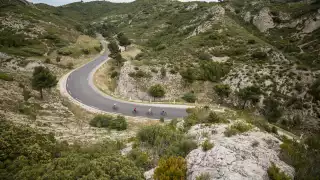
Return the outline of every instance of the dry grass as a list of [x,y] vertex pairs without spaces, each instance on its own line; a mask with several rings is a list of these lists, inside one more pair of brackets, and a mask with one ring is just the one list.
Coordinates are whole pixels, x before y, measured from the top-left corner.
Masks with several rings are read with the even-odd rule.
[[141,54],[141,50],[135,45],[131,45],[133,46],[127,47],[126,51],[123,51],[121,54],[124,59],[129,60],[133,60],[140,52]]
[[111,62],[110,61],[106,63],[99,68],[94,75],[94,82],[95,86],[103,92],[107,94],[112,94],[115,90],[117,86],[117,83],[115,78],[111,78],[110,75],[111,69],[110,71],[111,66]]

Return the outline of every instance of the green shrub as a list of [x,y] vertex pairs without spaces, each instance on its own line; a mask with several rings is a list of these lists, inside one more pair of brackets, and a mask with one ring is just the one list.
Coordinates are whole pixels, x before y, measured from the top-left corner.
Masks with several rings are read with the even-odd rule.
[[270,180],[290,180],[292,179],[283,172],[281,172],[279,168],[272,162],[272,165],[268,168],[267,172],[268,174],[268,178],[269,176]]
[[280,103],[273,98],[271,97],[267,97],[269,98],[264,99],[263,104],[264,102],[264,107],[262,111],[264,116],[265,116],[270,123],[274,123],[277,122],[278,119],[282,117],[282,110],[280,106]]
[[203,173],[195,178],[197,179],[195,180],[211,180],[211,175],[208,173]]
[[144,169],[145,170],[150,170],[148,169],[152,168],[152,161],[148,153],[144,152],[141,152],[143,151],[136,149],[131,150],[128,154],[127,157],[133,161],[136,165],[136,166]]
[[205,52],[201,52],[200,54],[199,52],[198,58],[201,60],[211,60],[211,55],[210,54]]
[[135,72],[130,72],[128,75],[133,78],[146,78],[151,76],[147,73],[141,70],[139,70]]
[[90,50],[88,49],[82,49],[82,52],[87,55],[90,54]]
[[125,117],[121,116],[117,116],[116,118],[111,117],[113,116],[107,115],[97,115],[91,120],[89,124],[94,127],[101,127],[113,129],[119,130],[118,131],[127,129],[127,123]]
[[211,144],[209,140],[205,140],[202,144],[202,147],[203,151],[207,151],[213,148],[214,146],[214,145],[212,142]]
[[151,86],[148,91],[149,95],[150,95],[155,98],[159,98],[164,97],[165,93],[165,91],[163,87],[159,84],[156,85],[152,86]]
[[230,93],[231,93],[231,89],[229,85],[225,84],[218,84],[214,86],[214,90],[220,98],[220,101],[222,101],[225,99],[223,98],[229,97]]
[[162,117],[160,117],[160,122],[163,123],[164,123],[164,118]]
[[195,103],[195,102],[197,99],[194,93],[187,93],[181,98],[184,100],[190,103]]
[[56,62],[59,63],[61,60],[61,56],[57,56],[56,58]]
[[152,67],[151,72],[156,73],[158,73],[158,70],[154,68],[153,69]]
[[0,79],[6,81],[13,81],[14,80],[13,77],[8,74],[1,72],[0,73]]
[[260,51],[255,51],[257,52],[253,52],[253,54],[251,56],[252,58],[257,59],[262,59],[263,60],[267,58],[267,53]]
[[234,135],[246,132],[252,129],[253,128],[252,125],[242,122],[239,121],[235,123],[228,127],[225,132],[224,131],[225,136],[229,137]]
[[166,49],[167,48],[166,45],[162,44],[158,45],[155,49],[156,51],[160,51]]
[[110,77],[113,78],[118,77],[119,73],[116,71],[114,71],[112,72]]
[[253,39],[249,39],[248,42],[248,44],[256,44],[256,41]]
[[138,132],[137,137],[138,140],[148,147],[153,149],[160,157],[165,156],[181,156],[185,157],[189,152],[197,147],[196,143],[193,141],[188,139],[183,133],[169,125],[165,126],[158,125],[154,125],[152,126],[144,127]]
[[176,74],[178,72],[176,70],[172,69],[168,72],[170,72],[170,74]]
[[116,118],[111,120],[109,128],[110,127],[111,129],[115,129],[119,131],[124,130],[126,130],[128,125],[127,126],[127,122],[124,116],[117,116]]
[[211,123],[226,123],[229,122],[225,119],[219,116],[214,112],[210,112],[208,118],[207,116],[206,122]]
[[46,58],[44,62],[45,63],[50,64],[48,63],[52,63],[51,62],[50,58]]
[[108,115],[98,115],[96,116],[91,120],[89,124],[94,127],[107,127],[111,124],[110,123],[113,119],[113,117]]
[[185,159],[181,157],[170,157],[166,159],[160,159],[159,163],[157,168],[155,169],[153,178],[156,180],[162,180],[167,179],[178,180],[186,179],[186,175],[187,167]]
[[68,70],[69,69],[73,69],[74,64],[71,62],[70,61],[67,65]]

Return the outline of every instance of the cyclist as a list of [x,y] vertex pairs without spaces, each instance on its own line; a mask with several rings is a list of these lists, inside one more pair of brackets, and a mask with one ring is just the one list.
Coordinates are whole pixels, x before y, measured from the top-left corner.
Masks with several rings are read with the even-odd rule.
[[115,102],[113,105],[113,109],[116,109],[117,108],[117,104]]
[[137,109],[135,107],[133,111],[135,113],[137,113]]
[[163,116],[167,113],[163,110],[162,110],[161,115],[163,115]]
[[150,116],[152,114],[152,110],[153,109],[149,108],[148,113]]

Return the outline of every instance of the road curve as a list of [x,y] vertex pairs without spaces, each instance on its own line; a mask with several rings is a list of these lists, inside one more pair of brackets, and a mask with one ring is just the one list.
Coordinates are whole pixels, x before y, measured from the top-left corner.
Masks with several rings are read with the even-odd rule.
[[[153,119],[160,119],[158,118],[163,117],[166,119],[170,119],[183,117],[187,115],[186,108],[191,106],[180,105],[158,104],[144,104],[125,101],[117,99],[113,97],[107,95],[98,90],[93,83],[93,74],[101,65],[107,61],[108,55],[105,50],[101,55],[85,65],[71,72],[67,78],[65,87],[68,94],[74,99],[83,104],[102,111],[105,112],[121,114],[127,116],[138,116],[147,117]],[[148,115],[148,108],[152,108],[153,115]],[[167,114],[166,116],[161,116],[161,111],[164,110]],[[116,103],[118,108],[115,110],[112,108],[114,103]],[[137,113],[133,114],[132,112],[134,108],[137,108]]]

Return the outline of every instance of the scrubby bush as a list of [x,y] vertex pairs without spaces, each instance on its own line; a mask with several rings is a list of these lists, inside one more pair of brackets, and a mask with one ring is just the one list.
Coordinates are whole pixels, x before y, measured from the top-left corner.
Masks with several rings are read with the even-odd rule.
[[156,180],[162,180],[166,179],[179,180],[186,179],[186,175],[187,167],[185,159],[181,157],[170,157],[166,159],[160,159],[158,166],[155,170],[153,178]]
[[14,80],[13,77],[6,73],[0,72],[0,79],[6,81],[13,81]]
[[112,78],[114,78],[118,76],[120,74],[116,71],[113,71],[110,76]]
[[115,119],[113,116],[107,115],[97,115],[91,120],[89,124],[94,127],[101,127],[113,129],[119,130],[119,131],[127,129],[127,123],[125,117],[121,116],[117,116]]
[[48,63],[52,63],[51,62],[50,58],[46,58],[44,62],[45,63],[50,64]]
[[88,49],[82,49],[82,52],[87,55],[90,54],[90,50]]
[[57,56],[56,58],[56,62],[59,63],[61,60],[61,56]]
[[156,51],[160,51],[166,49],[166,45],[162,44],[158,45],[155,49]]
[[195,102],[197,99],[194,93],[188,93],[184,94],[185,95],[181,98],[184,100],[190,103],[195,103]]
[[116,116],[118,117],[114,118],[110,121],[110,125],[109,126],[111,129],[115,129],[119,131],[124,130],[128,129],[127,128],[127,122],[124,116]]
[[214,112],[210,112],[208,118],[207,116],[206,122],[211,123],[226,123],[229,122],[225,119],[219,116]]
[[137,137],[138,140],[148,147],[153,149],[160,157],[165,156],[180,156],[185,157],[189,152],[197,147],[196,143],[194,141],[190,140],[180,131],[176,129],[169,125],[164,126],[158,125],[154,125],[152,126],[144,127],[138,132]]
[[279,102],[274,99],[270,97],[268,97],[263,101],[264,105],[264,107],[262,111],[264,116],[266,117],[269,122],[273,123],[277,122],[278,119],[281,118],[282,114],[282,110],[281,110]]
[[253,39],[249,39],[248,42],[248,44],[256,44],[256,41]]
[[197,179],[195,180],[211,180],[211,175],[208,173],[203,173],[195,178]]
[[230,69],[229,65],[228,65],[224,63],[219,63],[211,61],[201,61],[200,66],[200,68],[196,71],[198,71],[198,75],[196,78],[199,80],[215,82],[219,81],[222,78],[229,73]]
[[271,180],[290,180],[292,179],[283,172],[281,172],[279,168],[272,162],[271,164],[272,164],[268,169],[267,171],[268,175],[268,176],[270,179]]
[[205,140],[202,144],[202,149],[203,151],[207,151],[213,148],[214,146],[214,145],[212,142],[211,144],[209,140]]
[[107,127],[109,126],[111,121],[112,121],[113,117],[108,115],[98,115],[96,116],[90,121],[90,125],[94,127]]
[[227,137],[228,137],[238,134],[246,132],[252,129],[253,128],[252,125],[242,122],[239,121],[235,123],[228,127],[224,133]]
[[211,60],[211,55],[208,53],[204,52],[200,52],[198,56],[199,59],[202,60]]
[[151,76],[147,73],[141,70],[137,70],[136,72],[130,72],[129,75],[130,77],[135,78],[146,78]]
[[74,64],[72,62],[68,62],[70,63],[67,63],[67,68],[69,69],[73,69]]
[[52,134],[41,134],[26,126],[16,126],[7,121],[2,120],[0,124],[0,133],[1,141],[7,145],[0,148],[0,160],[1,168],[0,179],[8,180],[11,179],[77,179],[80,177],[84,179],[121,179],[142,180],[143,178],[142,169],[138,168],[134,162],[120,155],[119,150],[124,146],[117,141],[112,141],[108,140],[97,144],[92,144],[89,148],[76,145],[70,145],[66,142],[57,142]]
[[295,179],[302,179],[311,180],[320,178],[320,172],[318,167],[320,167],[320,133],[314,133],[309,135],[303,140],[299,142],[292,140],[286,138],[282,139],[283,144],[280,145],[281,151],[280,155],[280,159],[291,165],[295,168]]
[[151,71],[151,72],[156,73],[158,73],[158,70],[156,68],[152,68]]
[[267,58],[267,53],[260,51],[255,51],[257,52],[252,52],[254,53],[250,56],[255,59],[259,59],[263,60]]
[[260,96],[262,93],[259,87],[255,86],[251,86],[241,89],[240,90],[237,94],[239,98],[243,101],[242,109],[244,109],[248,101],[249,101],[253,104],[255,104],[259,101],[260,97]]
[[149,95],[150,95],[155,98],[159,98],[164,97],[165,93],[165,91],[163,87],[159,84],[155,85],[154,85],[150,87],[148,91]]
[[144,152],[140,151],[142,150],[136,149],[131,150],[128,154],[127,157],[133,161],[136,165],[136,166],[144,169],[145,170],[149,170],[152,166],[152,160],[148,153]]
[[169,74],[176,74],[178,72],[173,69],[172,68],[169,72],[171,73]]
[[229,97],[230,93],[231,93],[231,89],[229,85],[223,84],[218,84],[214,86],[214,90],[220,98],[220,102],[221,101],[225,100],[223,99]]

